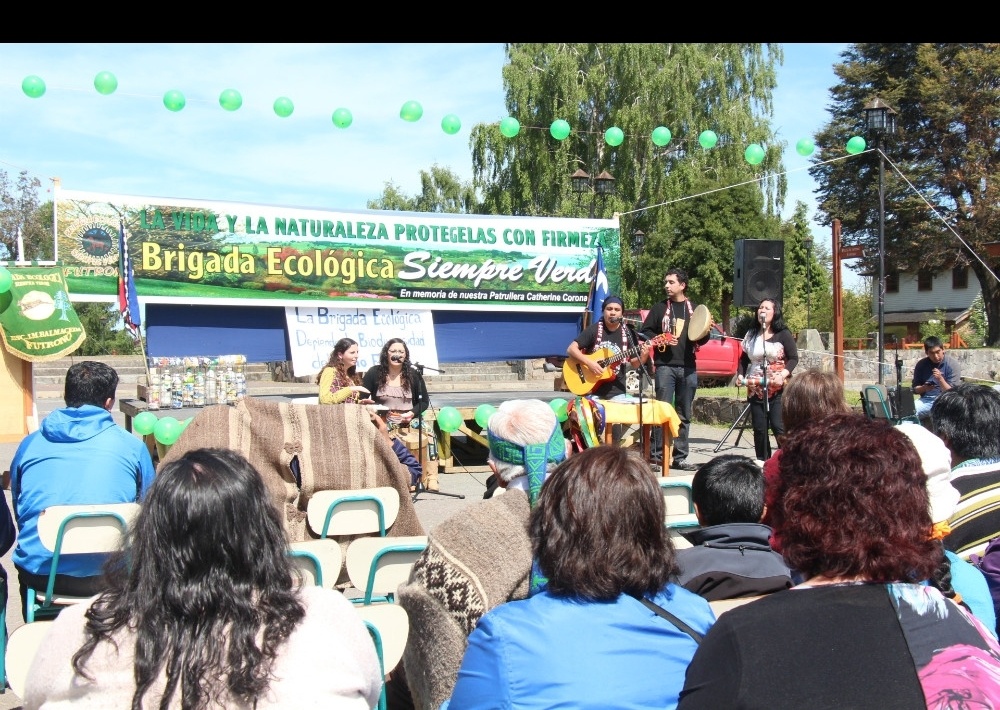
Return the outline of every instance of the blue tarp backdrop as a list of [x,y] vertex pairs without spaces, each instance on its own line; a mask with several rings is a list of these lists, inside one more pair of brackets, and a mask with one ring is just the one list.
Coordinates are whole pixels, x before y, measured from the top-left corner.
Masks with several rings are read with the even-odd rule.
[[[237,353],[245,355],[250,362],[283,361],[292,359],[286,332],[285,307],[227,306],[190,306],[148,303],[145,308],[145,326],[147,338],[147,354],[152,357],[214,356]],[[505,311],[434,311],[434,329],[439,362],[466,362],[523,359],[564,355],[569,342],[578,335],[579,313],[548,313]]]

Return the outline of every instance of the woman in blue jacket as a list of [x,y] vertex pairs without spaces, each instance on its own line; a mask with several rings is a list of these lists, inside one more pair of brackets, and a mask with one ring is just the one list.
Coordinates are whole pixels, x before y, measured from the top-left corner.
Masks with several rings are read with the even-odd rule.
[[634,453],[618,447],[593,447],[568,458],[547,478],[529,523],[536,564],[532,573],[543,575],[543,590],[527,599],[507,603],[484,615],[471,635],[450,703],[450,708],[674,708],[699,639],[712,625],[715,617],[706,600],[668,581],[676,569],[673,547],[666,529],[663,496],[649,467]]

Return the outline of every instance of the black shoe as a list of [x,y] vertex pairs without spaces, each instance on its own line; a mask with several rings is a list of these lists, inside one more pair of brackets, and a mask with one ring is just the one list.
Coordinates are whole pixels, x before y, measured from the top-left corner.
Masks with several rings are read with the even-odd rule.
[[697,471],[699,467],[698,465],[687,461],[688,460],[682,460],[676,461],[671,465],[671,468],[684,471]]

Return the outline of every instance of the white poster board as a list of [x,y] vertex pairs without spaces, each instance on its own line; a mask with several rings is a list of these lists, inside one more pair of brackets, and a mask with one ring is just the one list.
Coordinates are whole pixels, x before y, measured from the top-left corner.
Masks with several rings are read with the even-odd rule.
[[384,343],[393,338],[402,338],[409,349],[411,363],[426,366],[425,377],[434,376],[439,365],[431,311],[380,307],[374,308],[338,308],[295,306],[287,306],[286,311],[287,330],[292,354],[293,371],[296,377],[315,375],[325,366],[336,343],[345,336],[359,343],[359,358],[356,370],[360,373],[377,364]]

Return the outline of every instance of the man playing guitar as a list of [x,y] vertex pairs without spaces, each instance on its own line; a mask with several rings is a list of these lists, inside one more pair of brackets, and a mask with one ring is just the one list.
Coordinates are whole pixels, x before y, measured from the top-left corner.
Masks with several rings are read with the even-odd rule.
[[567,355],[573,362],[574,369],[578,371],[580,379],[594,382],[594,389],[589,393],[602,399],[608,399],[626,392],[626,369],[623,361],[611,366],[605,366],[593,353],[606,350],[616,354],[638,350],[639,355],[628,360],[636,368],[649,359],[649,347],[640,341],[634,329],[623,321],[623,300],[616,296],[607,296],[602,305],[602,319],[583,330],[567,349]]

